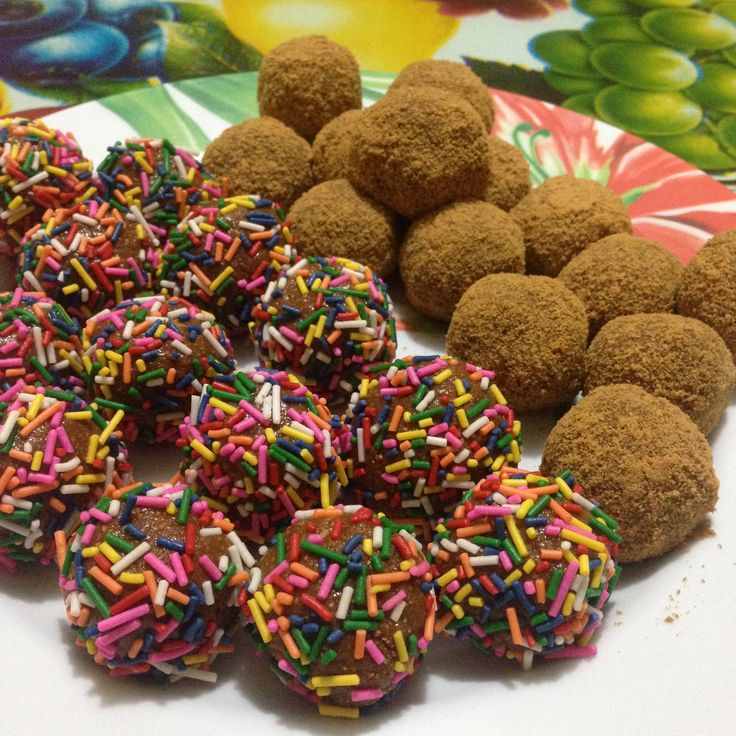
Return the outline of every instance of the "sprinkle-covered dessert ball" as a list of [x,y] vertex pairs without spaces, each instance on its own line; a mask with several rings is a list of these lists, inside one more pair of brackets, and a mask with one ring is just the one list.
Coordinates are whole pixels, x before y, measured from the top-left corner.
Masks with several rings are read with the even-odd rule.
[[535,655],[549,660],[593,656],[597,649],[589,643],[603,618],[602,610],[621,572],[617,562],[619,535],[617,522],[587,496],[569,472],[553,479],[531,472],[511,469],[490,475],[465,495],[450,517],[440,523],[429,553],[438,605],[436,630],[470,640],[484,652],[516,661],[526,669],[531,668]]
[[559,279],[584,302],[588,315],[591,337],[596,335],[604,324],[621,315],[658,312],[670,312],[674,310],[676,293],[683,266],[677,258],[658,243],[623,233],[608,236],[594,243],[577,255],[560,271]]
[[357,261],[366,265],[382,278],[388,277],[395,270],[399,243],[399,219],[391,210],[355,188],[345,179],[337,179],[318,184],[300,197],[289,211],[289,218],[294,221],[294,230],[301,256],[323,256],[327,254]]
[[521,412],[546,408],[572,401],[582,387],[585,370],[584,361],[588,332],[587,319],[583,303],[559,281],[547,277],[510,274],[492,274],[477,281],[467,290],[458,303],[449,326],[447,336],[447,350],[452,354],[479,365],[492,365],[497,373],[499,384],[510,404]]
[[253,192],[273,200],[286,209],[304,192],[312,186],[313,181],[311,169],[311,146],[285,124],[271,117],[248,119],[225,130],[209,144],[202,159],[207,168],[217,176],[227,180],[230,193],[239,195]]
[[490,130],[494,117],[493,100],[487,87],[475,73],[465,64],[449,60],[423,59],[411,63],[404,67],[389,88],[389,93],[411,86],[423,86],[440,89],[460,96],[473,107],[481,118],[486,129]]
[[683,542],[715,507],[718,488],[709,445],[697,426],[675,405],[663,398],[653,396],[638,386],[617,384],[595,388],[560,420],[548,436],[543,450],[542,471],[546,476],[560,473],[569,468],[591,497],[597,499],[620,523],[619,531],[623,538],[619,555],[620,562],[636,562],[664,554]]
[[736,364],[736,229],[715,236],[709,240],[684,269],[677,295],[677,310],[679,314],[701,320],[716,330],[726,343]]
[[143,484],[126,487],[100,499],[95,506],[82,514],[82,524],[59,554],[60,584],[69,619],[78,641],[99,664],[107,667],[112,677],[149,674],[175,681],[184,677],[213,683],[217,676],[210,668],[218,654],[233,651],[231,638],[240,623],[240,609],[246,597],[245,585],[256,562],[222,514],[211,510],[186,484]]
[[77,374],[81,367],[82,348],[79,323],[71,319],[64,309],[42,293],[25,291],[17,289],[12,292],[0,293],[0,388],[7,391],[18,379],[29,385],[39,383],[80,393],[84,391],[84,384]]
[[112,307],[117,303],[155,288],[162,263],[162,245],[136,206],[129,208],[114,202],[94,198],[72,209],[57,211],[43,223],[37,224],[26,233],[23,240],[23,250],[19,259],[18,280],[23,289],[44,292],[64,307],[70,315],[83,321],[100,310]]
[[676,315],[659,313],[631,315],[619,317],[606,324],[591,343],[586,356],[587,373],[585,391],[589,391],[600,385],[626,383],[637,384],[652,394],[668,399],[689,416],[706,436],[713,431],[730,402],[736,381],[736,371],[729,350],[720,336],[709,326],[699,320]]
[[55,533],[69,534],[79,523],[78,512],[95,502],[105,491],[128,482],[130,471],[125,447],[120,441],[117,428],[121,415],[108,422],[94,404],[87,404],[75,394],[52,388],[28,386],[20,381],[0,395],[0,492],[0,567],[12,568],[16,561],[40,560],[45,563],[53,558]]
[[286,267],[294,261],[294,238],[282,210],[273,201],[254,195],[243,195],[220,200],[217,204],[195,207],[172,232],[163,257],[164,269],[160,284],[161,292],[184,297],[211,312],[228,329],[245,330],[250,319],[250,312],[255,298],[266,290],[268,284]]
[[299,380],[285,372],[258,369],[247,373],[239,372],[220,378],[205,386],[199,399],[193,401],[191,414],[180,427],[179,445],[183,448],[185,458],[180,470],[186,481],[215,508],[222,508],[237,526],[239,535],[257,545],[271,539],[276,530],[287,525],[297,511],[320,505],[330,506],[347,480],[340,455],[349,445],[349,431],[338,418],[331,416],[322,399],[311,393]]
[[512,209],[511,213],[523,230],[526,246],[527,270],[532,273],[556,277],[563,267],[576,255],[598,240],[615,233],[632,233],[631,220],[626,207],[621,199],[596,181],[564,175],[548,179],[531,192]]
[[194,156],[165,139],[147,138],[136,138],[107,147],[108,154],[97,168],[98,184],[101,193],[108,199],[112,198],[128,207],[137,207],[150,225],[152,231],[162,244],[166,242],[169,230],[180,222],[193,206],[211,200],[217,200],[223,193],[221,187]]
[[256,644],[270,657],[273,670],[288,687],[317,705],[322,715],[353,718],[391,696],[416,670],[434,634],[435,603],[428,563],[409,526],[397,525],[361,506],[338,507],[301,512],[289,528],[276,536],[275,545],[259,561],[259,589],[247,601]]
[[469,104],[456,95],[434,88],[409,86],[387,96],[365,111],[357,122],[349,159],[349,179],[357,187],[403,216],[414,218],[451,201],[466,198],[482,198],[488,182],[488,175],[486,132],[479,116]]
[[263,57],[258,77],[258,102],[261,115],[274,117],[286,124],[308,141],[312,141],[321,128],[331,120],[347,110],[360,108],[362,103],[360,71],[357,61],[349,49],[322,36],[312,35],[291,39],[279,45]]
[[22,238],[27,229],[40,220],[46,210],[69,206],[93,195],[95,191],[92,181],[92,162],[84,158],[79,145],[71,134],[48,128],[43,121],[11,117],[0,119],[0,220],[0,255],[17,256]]
[[190,415],[192,397],[200,395],[203,385],[217,376],[230,373],[236,366],[229,339],[212,315],[180,298],[156,295],[123,302],[90,318],[83,331],[85,379],[90,386],[104,415],[111,419],[118,411],[125,411],[125,416],[120,425],[125,440],[176,441],[181,421]]
[[393,307],[385,283],[368,267],[348,259],[309,257],[300,260],[283,273],[282,277],[272,283],[253,309],[254,334],[261,364],[270,368],[288,368],[306,377],[308,383],[317,385],[319,394],[329,398],[338,390],[348,394],[353,390],[353,374],[369,365],[393,360],[396,349],[396,332],[393,316]]
[[520,424],[495,382],[494,372],[445,356],[432,355],[402,358],[363,378],[345,417],[352,430],[352,446],[348,468],[350,498],[393,517],[413,516],[431,519],[449,513],[464,492],[489,473],[507,465],[517,465],[520,458]]
[[464,292],[477,280],[488,274],[505,272],[523,274],[525,251],[522,231],[510,215],[486,201],[475,200],[451,203],[414,221],[407,232],[400,250],[399,265],[408,301],[424,315],[447,322],[451,319],[454,309]]
[[515,146],[495,136],[487,136],[489,173],[488,182],[483,199],[505,211],[509,211],[527,195],[531,188],[531,183],[529,166],[522,152]]
[[312,143],[312,171],[316,182],[348,178],[349,160],[349,154],[353,136],[358,121],[363,113],[362,109],[351,109],[341,114],[329,122],[319,132]]

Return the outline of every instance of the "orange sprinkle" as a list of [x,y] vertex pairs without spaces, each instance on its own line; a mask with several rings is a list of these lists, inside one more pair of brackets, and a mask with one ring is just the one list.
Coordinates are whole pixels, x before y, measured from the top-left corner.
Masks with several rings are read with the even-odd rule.
[[469,556],[467,552],[462,552],[459,556],[459,560],[466,577],[467,579],[473,578],[475,574],[473,566],[469,563]]
[[509,625],[511,636],[513,643],[519,646],[524,646],[524,641],[519,624],[516,610],[512,607],[508,607],[505,609],[507,620]]
[[534,582],[536,594],[535,598],[537,603],[544,604],[546,595],[546,586],[544,580],[541,578],[536,578]]
[[279,629],[278,633],[286,649],[291,657],[296,660],[300,660],[301,653],[296,643],[290,633],[281,629]]
[[559,561],[559,560],[563,559],[563,554],[562,550],[541,550],[540,555],[543,560]]
[[404,409],[399,403],[394,407],[389,424],[388,431],[391,432],[396,432],[399,426]]
[[123,590],[123,586],[104,572],[98,567],[95,565],[88,569],[88,574],[108,590],[114,595],[120,595]]
[[555,500],[551,500],[549,504],[549,508],[554,511],[554,513],[564,521],[569,524],[572,522],[572,515],[568,512]]
[[393,584],[409,580],[412,577],[408,571],[395,571],[393,572],[372,574],[368,576],[369,581],[372,585]]
[[363,659],[365,654],[365,650],[366,638],[367,633],[365,629],[360,629],[355,632],[354,654],[354,658],[358,660]]
[[318,572],[309,568],[299,562],[293,561],[290,566],[291,571],[305,578],[311,582],[315,582],[320,577]]
[[492,528],[490,524],[479,524],[466,527],[461,527],[457,529],[457,536],[461,538],[465,538],[489,533]]
[[140,651],[144,643],[144,639],[141,637],[139,637],[134,640],[129,649],[127,654],[130,659],[135,659]]
[[189,603],[190,597],[173,587],[169,587],[167,590],[166,597],[174,601],[175,602],[185,606]]

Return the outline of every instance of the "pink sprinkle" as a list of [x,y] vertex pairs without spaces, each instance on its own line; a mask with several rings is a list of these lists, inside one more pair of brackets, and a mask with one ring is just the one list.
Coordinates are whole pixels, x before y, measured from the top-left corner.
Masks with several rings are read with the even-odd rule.
[[135,505],[141,507],[161,508],[163,509],[167,508],[171,502],[171,500],[163,496],[160,497],[156,496],[137,496]]
[[375,688],[369,689],[352,690],[351,695],[352,702],[362,702],[372,700],[380,700],[383,696],[383,691],[379,688]]
[[297,588],[304,589],[309,588],[309,581],[305,578],[296,574],[292,574],[287,577],[287,582]]
[[102,632],[109,631],[141,617],[149,613],[151,608],[149,603],[143,603],[118,614],[99,621],[97,625],[98,630]]
[[317,593],[317,598],[320,600],[325,600],[329,595],[332,589],[340,567],[336,562],[329,565],[329,566],[322,583]]
[[207,554],[199,556],[199,563],[212,580],[217,581],[222,578],[222,574],[218,567],[213,563]]
[[323,536],[317,533],[313,533],[308,535],[307,540],[311,543],[316,544],[320,544],[324,541]]
[[96,525],[92,524],[86,526],[81,539],[82,546],[88,546],[92,539],[96,530]]
[[385,657],[379,648],[373,640],[370,639],[365,642],[365,649],[366,651],[374,662],[379,665],[385,663]]
[[170,563],[176,575],[177,584],[181,587],[185,586],[189,583],[187,574],[182,563],[180,554],[174,550],[169,556]]
[[536,590],[533,581],[528,580],[524,582],[523,587],[525,593],[531,596],[535,595]]
[[468,520],[472,520],[482,516],[498,516],[500,517],[513,515],[514,511],[510,508],[506,506],[478,505],[471,509],[467,514]]
[[188,643],[165,651],[152,653],[148,658],[148,662],[152,664],[159,662],[167,661],[178,658],[187,654],[195,649],[197,645]]
[[559,659],[578,658],[591,657],[597,655],[597,647],[593,646],[579,647],[569,646],[557,651],[543,655],[545,659]]
[[455,579],[448,584],[446,588],[448,593],[451,594],[455,593],[460,587],[460,582],[456,579]]
[[298,678],[298,673],[294,667],[288,661],[284,659],[280,659],[278,663],[278,668],[286,673],[291,675]]
[[513,569],[513,563],[510,558],[508,554],[505,550],[501,550],[499,554],[499,560],[501,564],[505,571],[509,571]]
[[149,551],[144,557],[145,562],[158,574],[170,583],[174,583],[176,579],[176,575],[172,569],[159,559],[156,555]]
[[571,560],[568,564],[555,597],[547,612],[552,618],[558,615],[562,607],[565,598],[579,569],[579,564]]
[[268,449],[265,443],[258,448],[258,482],[262,485],[267,483],[267,474],[268,464],[267,457]]
[[381,606],[381,611],[387,612],[393,610],[400,602],[406,598],[406,590],[401,590],[386,600]]
[[178,628],[179,624],[177,620],[172,617],[163,630],[157,632],[154,637],[157,642],[160,643],[164,641]]
[[103,523],[108,523],[112,520],[112,516],[105,512],[95,507],[89,508],[89,516]]
[[281,575],[288,570],[289,566],[289,562],[285,560],[278,565],[268,574],[263,579],[264,584],[270,583],[273,577]]
[[114,642],[141,627],[142,623],[140,619],[137,619],[120,626],[109,633],[98,637],[95,641],[96,646],[101,647],[105,647],[110,645]]
[[561,529],[558,525],[545,525],[545,534],[549,536],[559,536]]
[[411,576],[416,577],[423,575],[430,570],[429,562],[425,560],[418,565],[411,567],[409,571]]

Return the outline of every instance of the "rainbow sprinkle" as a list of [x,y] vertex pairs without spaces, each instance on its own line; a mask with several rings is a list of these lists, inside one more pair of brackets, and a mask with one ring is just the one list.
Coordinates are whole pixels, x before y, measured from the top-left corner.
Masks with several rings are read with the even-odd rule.
[[429,565],[410,526],[398,525],[360,505],[300,511],[288,529],[278,533],[270,550],[260,559],[257,577],[254,569],[247,602],[255,643],[271,657],[272,669],[289,688],[317,704],[322,715],[355,718],[387,697],[415,671],[434,634],[435,605]]
[[259,544],[270,539],[277,529],[287,525],[298,511],[319,505],[330,506],[347,479],[340,455],[348,447],[349,435],[346,427],[337,417],[331,416],[323,401],[287,372],[258,369],[219,377],[204,387],[201,397],[192,399],[192,412],[180,428],[179,445],[184,448],[185,458],[180,471],[187,483],[216,508],[220,508],[238,525],[238,532],[247,540]]
[[439,524],[429,552],[439,610],[435,630],[470,639],[485,652],[517,661],[529,670],[536,654],[549,659],[593,656],[597,649],[588,643],[603,619],[602,609],[612,592],[621,571],[616,561],[620,538],[615,521],[586,496],[569,471],[554,479],[514,468],[501,468],[466,494],[451,516]]
[[216,203],[195,206],[171,233],[164,257],[165,275],[159,284],[163,292],[184,296],[212,312],[227,327],[244,331],[249,323],[253,300],[267,290],[271,281],[293,262],[295,255],[293,234],[283,212],[270,200],[253,194],[223,198]]
[[121,412],[125,413],[120,425],[124,440],[175,441],[182,421],[191,414],[191,398],[200,394],[204,385],[219,376],[231,373],[236,366],[229,339],[210,313],[205,312],[182,299],[158,295],[138,298],[118,304],[113,310],[104,310],[88,320],[83,332],[84,380],[92,387],[97,402],[109,420]]
[[261,364],[273,368],[287,368],[301,375],[323,395],[329,399],[337,390],[349,396],[355,388],[353,374],[374,364],[393,360],[396,349],[396,330],[393,317],[393,307],[385,283],[366,266],[345,258],[330,258],[308,257],[299,260],[286,270],[281,278],[272,282],[253,308],[254,334]]
[[431,355],[408,357],[368,368],[352,398],[346,417],[352,432],[352,446],[348,463],[349,486],[347,497],[394,517],[405,516],[431,518],[449,513],[462,495],[488,474],[507,464],[516,465],[520,461],[521,427],[496,384],[494,373],[446,356]]
[[54,536],[58,530],[67,535],[79,522],[78,512],[91,504],[107,490],[127,483],[131,468],[127,462],[127,451],[120,442],[114,423],[106,421],[94,404],[87,404],[75,394],[57,389],[25,385],[21,380],[0,394],[0,545],[0,568],[14,569],[16,561],[49,561],[54,555]]
[[48,128],[43,121],[12,117],[0,119],[0,145],[2,149],[0,156],[0,255],[17,257],[24,232],[41,219],[46,210],[69,206],[93,195],[96,191],[92,181],[92,162],[84,158],[78,144],[72,135]]
[[237,628],[255,561],[222,513],[214,512],[183,483],[166,484],[140,484],[116,490],[103,498],[90,510],[81,514],[82,524],[66,545],[61,539],[58,546],[59,582],[72,626],[80,643],[98,663],[107,666],[112,677],[149,674],[170,679],[190,678],[213,683],[217,675],[209,669],[218,654],[232,651],[231,636]]

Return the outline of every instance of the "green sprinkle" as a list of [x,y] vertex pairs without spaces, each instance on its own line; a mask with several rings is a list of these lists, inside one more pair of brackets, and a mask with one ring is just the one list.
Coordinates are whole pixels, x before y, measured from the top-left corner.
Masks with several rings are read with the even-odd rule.
[[164,606],[165,611],[178,621],[183,620],[185,614],[183,610],[173,601],[167,601]]
[[103,540],[108,543],[112,547],[118,551],[127,554],[135,549],[136,546],[128,541],[112,533],[106,533]]
[[494,633],[509,630],[509,623],[505,620],[495,620],[497,621],[492,621],[484,625],[483,628],[486,633]]
[[410,422],[414,423],[418,422],[424,419],[431,418],[442,415],[445,410],[445,406],[437,406],[426,410],[412,414],[410,418]]
[[337,657],[337,653],[335,649],[330,648],[322,655],[320,659],[320,664],[327,665],[331,662]]
[[110,615],[110,611],[108,606],[104,599],[89,577],[84,577],[81,583],[82,587],[87,594],[88,595],[103,618],[108,618]]
[[236,569],[235,565],[231,562],[222,576],[213,586],[216,590],[220,591],[224,589],[227,585],[229,581],[235,573]]
[[187,486],[184,490],[181,500],[177,515],[177,523],[182,526],[186,524],[192,500],[193,493],[191,488]]
[[555,569],[552,573],[547,587],[546,598],[549,600],[554,600],[564,574],[562,569]]
[[350,620],[367,620],[382,621],[385,619],[385,615],[383,611],[378,611],[378,613],[374,616],[369,615],[367,609],[354,609],[349,613],[348,618]]
[[286,559],[286,548],[285,537],[282,531],[276,534],[276,560],[279,565],[282,562]]
[[360,630],[373,631],[377,630],[378,626],[378,622],[368,621],[354,621],[346,620],[343,624],[343,629],[346,631],[355,631]]
[[367,570],[366,566],[363,566],[356,581],[355,590],[353,598],[353,603],[356,605],[362,605],[365,603],[366,595],[366,588]]
[[345,555],[321,545],[311,543],[306,540],[300,540],[300,548],[304,551],[319,557],[323,557],[344,566],[348,564],[348,557]]
[[548,495],[544,495],[535,502],[529,509],[526,516],[533,517],[538,516],[541,511],[551,502],[551,497]]
[[311,646],[307,655],[310,661],[316,660],[323,646],[325,641],[331,630],[329,626],[324,625],[320,627],[317,636]]
[[293,627],[289,630],[292,636],[298,647],[303,654],[308,655],[311,648],[309,643],[306,639],[301,631],[298,627]]

